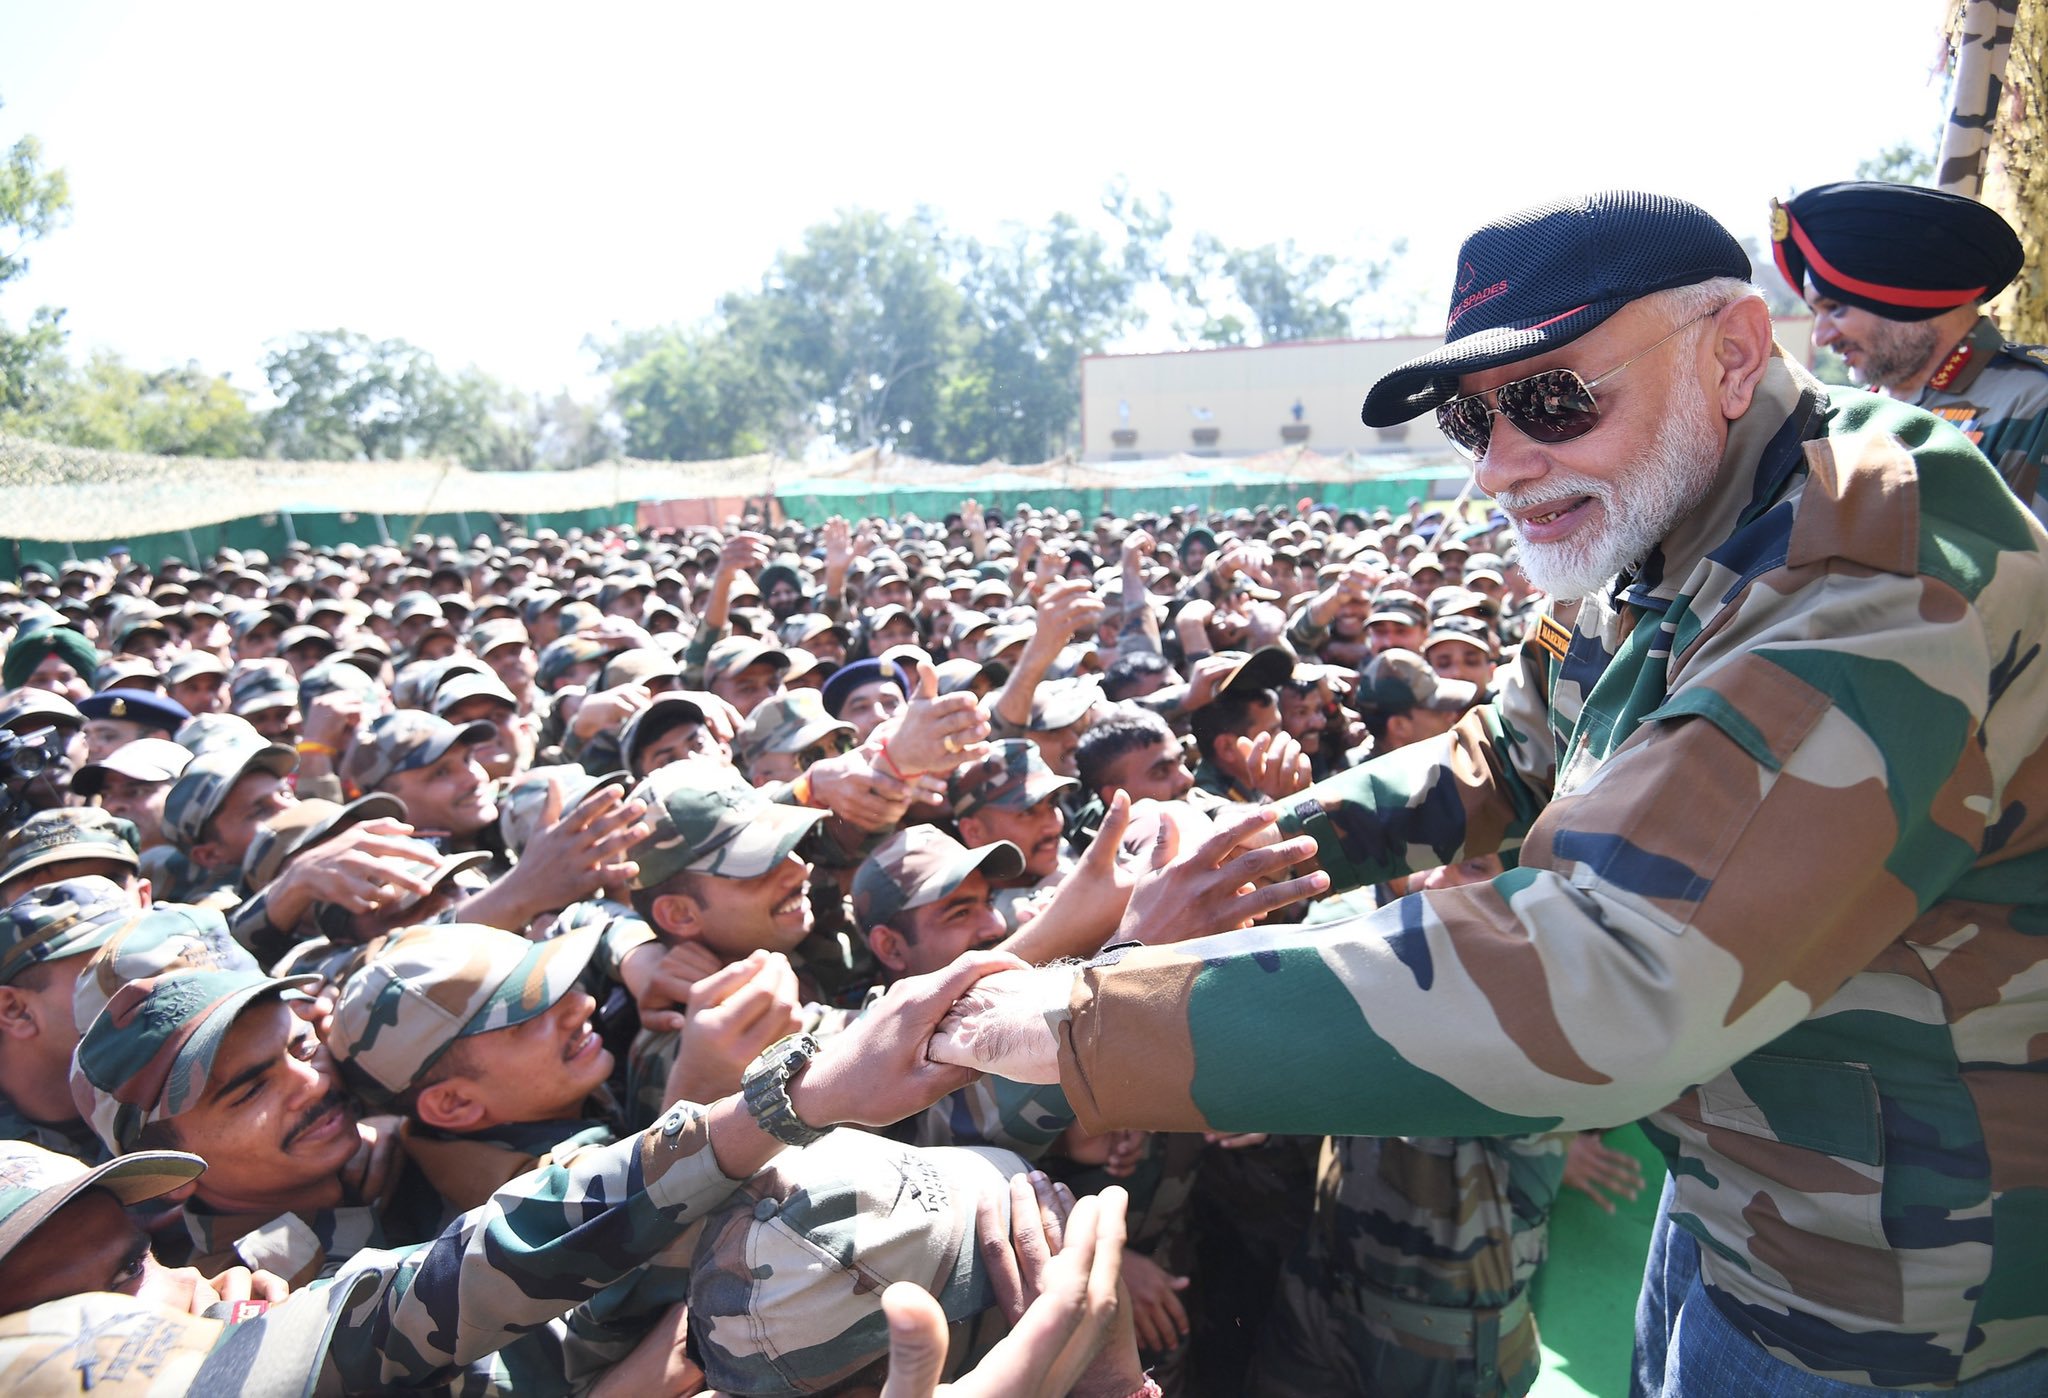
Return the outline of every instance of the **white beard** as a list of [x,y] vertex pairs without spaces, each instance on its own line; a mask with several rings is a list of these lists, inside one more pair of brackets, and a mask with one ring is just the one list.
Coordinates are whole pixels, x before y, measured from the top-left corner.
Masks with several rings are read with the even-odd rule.
[[1555,543],[1519,542],[1520,567],[1533,586],[1562,601],[1600,592],[1622,569],[1638,562],[1707,496],[1719,471],[1720,451],[1706,393],[1697,380],[1688,376],[1675,385],[1657,436],[1647,453],[1606,478],[1552,473],[1539,488],[1496,497],[1503,509],[1521,511],[1589,495],[1599,502],[1599,522]]

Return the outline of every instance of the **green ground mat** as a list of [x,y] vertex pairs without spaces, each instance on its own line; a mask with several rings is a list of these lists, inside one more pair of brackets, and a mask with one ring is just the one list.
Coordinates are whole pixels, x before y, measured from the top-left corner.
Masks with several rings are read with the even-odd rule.
[[1627,1393],[1635,1307],[1665,1171],[1662,1159],[1636,1126],[1631,1124],[1605,1133],[1606,1144],[1633,1155],[1641,1162],[1645,1185],[1635,1202],[1617,1201],[1616,1213],[1610,1217],[1578,1190],[1563,1190],[1551,1216],[1549,1256],[1533,1282],[1532,1297],[1543,1344],[1542,1370],[1532,1392],[1533,1398],[1622,1398]]

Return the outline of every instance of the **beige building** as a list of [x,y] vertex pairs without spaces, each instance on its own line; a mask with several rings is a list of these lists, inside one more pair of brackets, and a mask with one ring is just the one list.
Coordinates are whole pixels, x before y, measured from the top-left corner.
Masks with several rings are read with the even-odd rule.
[[[1368,340],[1321,341],[1142,354],[1091,356],[1083,361],[1081,376],[1082,459],[1089,461],[1135,460],[1185,453],[1200,456],[1249,456],[1298,445],[1323,454],[1404,450],[1447,454],[1451,451],[1429,415],[1390,429],[1364,427],[1359,415],[1366,389],[1386,371],[1441,344],[1441,337],[1411,336]],[[1781,318],[1777,325],[1778,342],[1803,362],[1811,363],[1810,317]]]

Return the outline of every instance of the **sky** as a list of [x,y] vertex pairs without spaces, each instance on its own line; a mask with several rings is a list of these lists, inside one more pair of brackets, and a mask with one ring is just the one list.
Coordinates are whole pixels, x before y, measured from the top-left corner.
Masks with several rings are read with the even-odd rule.
[[[1902,140],[1930,143],[1941,119],[1940,0],[1719,0],[1715,3],[1234,4],[814,5],[353,3],[324,5],[0,0],[0,150],[30,132],[71,182],[69,222],[32,250],[30,273],[0,292],[0,319],[19,326],[36,305],[64,306],[74,356],[104,347],[147,369],[193,361],[258,390],[264,348],[296,332],[340,327],[424,346],[450,370],[472,365],[526,390],[595,389],[586,335],[701,318],[837,210],[937,208],[951,228],[986,238],[1063,210],[1094,219],[1109,181],[1171,196],[1177,226],[1248,246],[1292,238],[1301,249],[1369,258],[1406,239],[1395,281],[1437,313],[1464,233],[1497,214],[1573,191],[1633,185],[1697,200],[1737,233],[1766,237],[1769,196],[1852,175],[1857,162]],[[1122,347],[1170,348],[1173,335],[1160,320]]]

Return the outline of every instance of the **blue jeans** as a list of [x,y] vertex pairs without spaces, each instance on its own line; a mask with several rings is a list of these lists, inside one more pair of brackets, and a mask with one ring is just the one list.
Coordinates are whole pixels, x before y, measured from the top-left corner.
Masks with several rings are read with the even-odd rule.
[[[1673,1183],[1666,1179],[1638,1306],[1630,1398],[1835,1398],[1905,1390],[1881,1390],[1818,1376],[1775,1357],[1733,1325],[1706,1293],[1699,1272],[1699,1247],[1692,1235],[1670,1224]],[[2048,1393],[2048,1356],[2037,1357],[1948,1389],[1925,1391],[1970,1398],[2037,1398]]]

